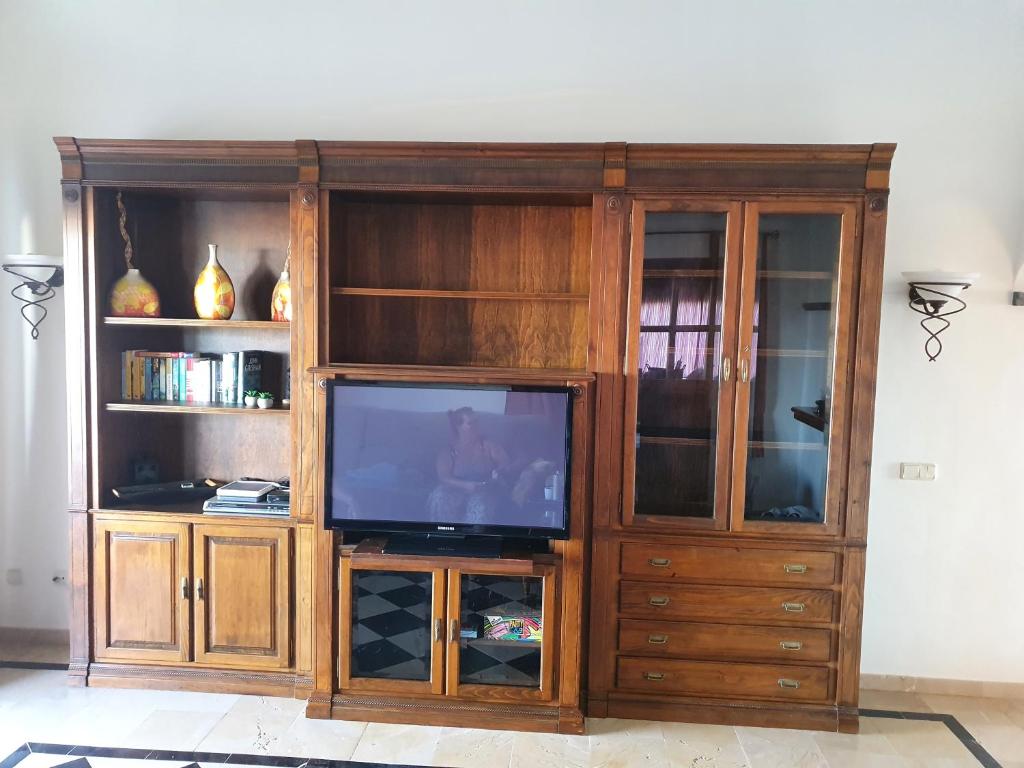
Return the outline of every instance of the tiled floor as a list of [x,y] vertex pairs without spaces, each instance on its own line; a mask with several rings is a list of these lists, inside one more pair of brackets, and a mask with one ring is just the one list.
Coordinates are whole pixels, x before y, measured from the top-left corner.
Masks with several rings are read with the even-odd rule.
[[[980,764],[943,723],[885,718],[863,718],[860,735],[598,719],[589,720],[587,736],[528,734],[449,728],[309,720],[303,716],[304,702],[289,699],[145,690],[67,688],[63,671],[0,669],[0,760],[25,741],[117,747],[345,759],[367,762],[478,768],[542,768],[643,766],[647,768],[793,768],[797,767],[842,768],[969,768]],[[866,692],[861,696],[864,708],[953,713],[1005,768],[1024,768],[1024,701]],[[21,768],[42,768],[62,764],[52,761],[40,766],[24,764]],[[96,767],[104,764],[101,758],[89,761]]]

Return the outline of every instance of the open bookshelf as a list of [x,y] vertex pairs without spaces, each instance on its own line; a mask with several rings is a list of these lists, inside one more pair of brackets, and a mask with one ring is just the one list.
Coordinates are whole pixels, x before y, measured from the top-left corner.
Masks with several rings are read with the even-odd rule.
[[587,354],[592,206],[570,197],[507,196],[383,195],[331,193],[328,256],[330,307],[329,363],[351,363],[585,370]]
[[[290,410],[280,402],[289,389],[285,379],[290,365],[291,323],[270,321],[271,293],[282,269],[290,239],[291,213],[288,192],[209,187],[144,189],[128,187],[92,189],[94,268],[89,288],[94,337],[92,366],[95,427],[93,461],[94,494],[101,509],[133,511],[114,499],[111,488],[151,481],[153,471],[160,482],[205,478],[226,481],[245,476],[277,479],[290,475]],[[248,408],[235,402],[187,402],[182,399],[126,399],[122,390],[122,353],[126,350],[205,353],[217,357],[229,352],[256,351],[267,353],[269,379],[258,388],[274,393],[275,403],[271,409]],[[126,227],[133,244],[135,265],[160,294],[161,317],[121,317],[110,314],[109,296],[112,285],[125,272],[124,249],[115,197],[120,190],[126,211]],[[193,286],[208,257],[207,243],[219,244],[218,258],[234,285],[236,304],[230,320],[198,319],[193,306]],[[166,514],[196,514],[202,506],[189,502],[152,505]]]

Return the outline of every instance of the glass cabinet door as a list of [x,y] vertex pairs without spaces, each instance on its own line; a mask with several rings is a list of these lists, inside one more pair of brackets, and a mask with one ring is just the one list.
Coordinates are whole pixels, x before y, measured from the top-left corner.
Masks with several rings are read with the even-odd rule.
[[340,688],[442,694],[444,569],[405,570],[401,569],[369,570],[353,567],[350,560],[343,560],[339,621],[340,653],[339,676]]
[[735,320],[732,316],[738,301],[739,203],[640,203],[634,206],[625,368],[626,382],[626,415],[623,488],[624,521],[626,525],[653,522],[722,529],[727,525],[728,470],[730,429]]
[[785,528],[794,523],[812,524],[835,530],[838,516],[830,499],[839,495],[831,492],[830,467],[841,465],[842,411],[832,405],[843,400],[847,354],[843,329],[849,315],[849,289],[852,284],[847,267],[856,215],[852,206],[793,205],[749,203],[746,208],[737,402],[733,528]]
[[504,699],[550,700],[552,696],[554,635],[557,630],[554,606],[554,568],[540,565],[533,575],[488,574],[449,570],[449,608],[448,693],[461,696],[491,697],[497,695]]

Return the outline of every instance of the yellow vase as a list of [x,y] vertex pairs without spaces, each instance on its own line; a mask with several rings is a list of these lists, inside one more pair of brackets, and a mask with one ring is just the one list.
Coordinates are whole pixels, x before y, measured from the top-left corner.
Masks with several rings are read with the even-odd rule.
[[139,269],[129,268],[126,273],[114,283],[110,293],[109,302],[111,315],[121,317],[160,317],[160,299],[155,287],[141,275]]
[[271,320],[277,322],[290,322],[292,318],[290,279],[287,267],[281,274],[273,290],[271,306]]
[[202,319],[230,319],[235,305],[235,292],[230,278],[217,259],[217,245],[209,244],[209,260],[197,279],[194,290],[194,303],[198,317]]

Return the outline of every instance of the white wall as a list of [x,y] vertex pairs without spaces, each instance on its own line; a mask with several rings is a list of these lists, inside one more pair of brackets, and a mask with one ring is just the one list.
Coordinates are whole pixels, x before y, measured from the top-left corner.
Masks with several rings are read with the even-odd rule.
[[[1012,275],[1024,255],[1024,11],[1019,0],[814,2],[518,2],[220,2],[0,0],[0,251],[60,251],[59,169],[51,135],[151,138],[843,142],[899,141],[893,175],[881,349],[863,661],[864,672],[1024,682],[1023,556],[1024,309],[1007,305]],[[61,370],[50,360],[61,343],[57,321],[45,328],[39,346],[47,360],[32,379],[19,359],[30,348],[12,302],[0,293],[3,449],[2,567],[60,562],[66,547],[56,489],[62,442],[60,411],[22,414],[31,397],[55,404]],[[969,293],[970,307],[946,334],[947,350],[936,364],[925,361],[917,318],[905,308],[900,270],[934,266],[980,270],[984,278]],[[60,606],[53,592],[34,584],[17,598],[4,591],[3,617],[47,624],[53,612],[31,607],[37,600]],[[895,480],[899,460],[936,461],[941,475],[932,485]],[[36,436],[34,459],[21,448],[26,429]]]

